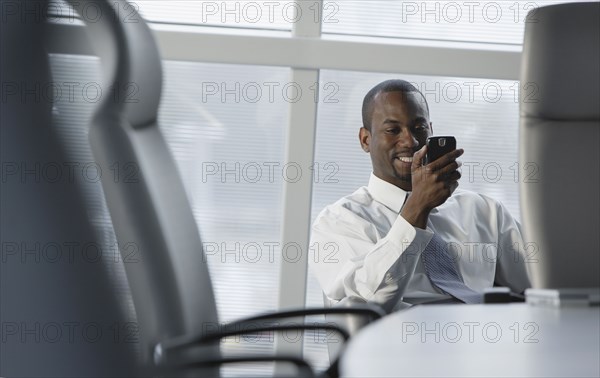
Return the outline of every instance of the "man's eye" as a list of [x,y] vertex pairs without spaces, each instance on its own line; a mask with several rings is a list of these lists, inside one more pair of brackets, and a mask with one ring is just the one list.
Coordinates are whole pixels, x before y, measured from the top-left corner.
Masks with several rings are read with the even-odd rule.
[[397,134],[399,133],[399,129],[394,128],[392,129],[388,129],[387,128],[386,133],[391,134]]
[[418,132],[424,132],[428,129],[427,125],[422,124],[424,125],[419,125],[415,127],[415,131]]

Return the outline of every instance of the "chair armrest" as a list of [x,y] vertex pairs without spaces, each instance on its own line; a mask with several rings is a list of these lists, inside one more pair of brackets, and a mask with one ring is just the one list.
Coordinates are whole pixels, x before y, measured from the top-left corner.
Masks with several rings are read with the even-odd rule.
[[286,362],[295,365],[298,370],[298,376],[304,378],[311,378],[315,377],[314,371],[307,362],[300,358],[292,356],[278,355],[272,355],[270,356],[233,356],[217,358],[194,358],[193,362],[186,363],[182,363],[176,366],[171,366],[165,365],[161,366],[165,371],[166,374],[170,374],[174,372],[170,368],[175,368],[178,370],[182,370],[207,367],[215,367],[226,364],[241,363],[252,363],[275,362]]
[[278,325],[262,326],[243,329],[234,329],[232,327],[249,326],[253,323],[237,323],[237,322],[225,326],[221,331],[212,331],[206,334],[202,334],[190,336],[181,336],[166,340],[157,344],[154,349],[154,361],[156,365],[181,365],[180,359],[186,361],[187,359],[174,357],[188,349],[201,347],[213,343],[217,342],[226,337],[248,334],[252,334],[260,332],[275,331],[279,332],[290,330],[330,330],[340,334],[344,341],[348,340],[349,336],[348,332],[337,326],[330,324],[309,324],[287,325]]
[[[193,361],[176,357],[179,353],[192,348],[198,348],[217,342],[226,337],[274,331],[278,332],[292,330],[327,330],[332,331],[340,335],[345,343],[348,339],[350,333],[343,328],[332,323],[300,324],[283,324],[271,325],[256,324],[260,322],[315,315],[344,315],[368,317],[372,319],[378,319],[384,316],[385,312],[380,308],[370,304],[362,304],[347,307],[296,309],[273,313],[268,313],[247,318],[224,325],[222,329],[189,336],[181,336],[166,340],[156,345],[154,349],[154,361],[156,365],[172,365],[193,364],[197,361],[194,355]],[[264,356],[264,360],[255,362],[273,361],[273,356]],[[218,357],[206,360],[219,361]],[[171,362],[173,360],[182,362]]]
[[243,319],[229,324],[233,326],[246,323],[267,320],[272,320],[315,315],[343,315],[366,316],[370,317],[375,320],[381,318],[387,314],[379,307],[371,304],[361,304],[359,305],[352,305],[352,307],[311,308],[289,310],[264,314]]

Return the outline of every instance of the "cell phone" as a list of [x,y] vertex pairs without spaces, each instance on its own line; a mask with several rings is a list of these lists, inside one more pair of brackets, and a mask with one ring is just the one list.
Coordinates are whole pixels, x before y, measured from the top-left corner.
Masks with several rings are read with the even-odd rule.
[[456,149],[456,139],[452,136],[436,136],[427,138],[427,145],[426,164],[433,162],[444,155]]

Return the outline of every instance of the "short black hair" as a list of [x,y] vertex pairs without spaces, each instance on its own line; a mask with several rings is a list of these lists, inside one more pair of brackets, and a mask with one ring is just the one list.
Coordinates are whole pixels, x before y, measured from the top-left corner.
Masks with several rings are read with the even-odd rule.
[[414,85],[407,81],[399,79],[392,79],[380,83],[371,89],[366,95],[363,101],[362,114],[363,125],[367,130],[371,131],[371,121],[373,113],[373,105],[374,99],[379,93],[398,92],[407,93],[416,92],[422,95],[425,102],[427,111],[429,114],[429,108],[425,97]]

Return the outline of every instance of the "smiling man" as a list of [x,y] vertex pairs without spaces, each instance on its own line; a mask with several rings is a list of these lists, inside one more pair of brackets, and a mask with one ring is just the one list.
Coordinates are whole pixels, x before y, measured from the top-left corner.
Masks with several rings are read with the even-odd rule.
[[360,130],[359,139],[363,150],[370,154],[373,170],[368,185],[326,207],[313,223],[311,244],[319,248],[318,258],[310,262],[327,298],[334,302],[350,297],[380,303],[388,312],[415,304],[444,300],[477,303],[481,301],[484,289],[496,285],[507,286],[514,292],[521,293],[530,285],[523,255],[524,244],[519,224],[500,203],[486,196],[457,189],[460,176],[458,158],[464,153],[462,149],[455,150],[428,164],[423,163],[427,151],[424,143],[433,132],[426,98],[413,86],[404,80],[388,80],[374,87],[365,97],[362,110],[363,126]]

